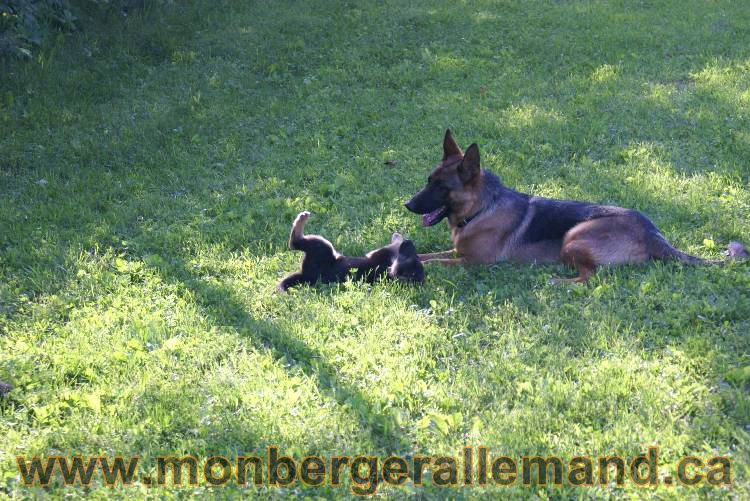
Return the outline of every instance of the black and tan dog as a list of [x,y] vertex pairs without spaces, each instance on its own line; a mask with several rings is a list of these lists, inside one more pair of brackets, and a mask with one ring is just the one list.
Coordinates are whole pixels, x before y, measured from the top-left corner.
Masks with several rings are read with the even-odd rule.
[[[443,159],[428,177],[427,185],[405,204],[411,212],[423,215],[422,224],[431,227],[447,216],[454,249],[446,252],[419,255],[422,262],[437,262],[445,264],[489,264],[505,260],[528,262],[561,262],[577,269],[578,277],[571,279],[559,279],[552,282],[584,282],[601,266],[630,263],[641,263],[651,259],[666,260],[673,259],[696,264],[710,263],[675,249],[647,217],[635,210],[579,201],[550,199],[517,192],[503,185],[496,175],[480,167],[479,147],[474,143],[463,153],[447,129],[443,144]],[[748,257],[742,244],[731,242],[727,253],[731,258]]]
[[380,277],[384,276],[406,282],[423,282],[424,276],[423,267],[412,241],[404,239],[399,233],[394,233],[390,244],[370,252],[363,257],[348,257],[338,253],[328,240],[318,235],[304,235],[304,227],[310,213],[306,211],[300,213],[293,222],[289,240],[289,249],[302,251],[305,253],[300,271],[285,277],[277,286],[277,290],[284,291],[291,287],[306,283],[311,285],[317,282],[330,283],[343,281],[348,277],[373,283]]

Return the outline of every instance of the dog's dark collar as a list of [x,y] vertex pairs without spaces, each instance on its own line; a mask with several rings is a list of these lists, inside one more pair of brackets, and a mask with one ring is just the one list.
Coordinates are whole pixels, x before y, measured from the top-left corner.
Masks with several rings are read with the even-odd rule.
[[479,211],[468,217],[458,222],[457,225],[458,228],[462,228],[466,226],[467,225],[484,211],[484,209],[480,209]]

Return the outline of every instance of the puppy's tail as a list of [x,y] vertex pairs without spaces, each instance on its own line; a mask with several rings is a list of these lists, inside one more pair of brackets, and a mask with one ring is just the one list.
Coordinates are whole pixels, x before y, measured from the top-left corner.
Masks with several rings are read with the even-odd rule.
[[276,289],[280,292],[286,292],[289,288],[308,282],[305,278],[302,273],[293,273],[281,280],[277,285]]
[[658,235],[651,243],[651,254],[653,259],[668,260],[677,260],[688,264],[699,265],[722,265],[729,261],[747,259],[750,255],[743,244],[735,241],[729,243],[725,252],[726,259],[714,260],[707,260],[688,254],[673,247],[662,235]]

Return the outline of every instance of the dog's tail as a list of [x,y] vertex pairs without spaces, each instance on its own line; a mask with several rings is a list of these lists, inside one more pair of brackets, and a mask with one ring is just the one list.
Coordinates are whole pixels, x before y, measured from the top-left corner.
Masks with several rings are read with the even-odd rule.
[[728,244],[727,249],[724,253],[727,258],[718,260],[706,260],[686,253],[674,247],[660,234],[651,241],[651,257],[655,259],[666,260],[677,260],[688,264],[699,265],[719,265],[724,264],[728,261],[746,259],[750,256],[744,245],[738,242],[733,241]]

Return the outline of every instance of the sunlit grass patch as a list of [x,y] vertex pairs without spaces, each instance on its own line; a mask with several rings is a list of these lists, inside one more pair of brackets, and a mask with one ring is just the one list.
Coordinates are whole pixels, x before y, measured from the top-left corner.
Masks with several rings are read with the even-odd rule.
[[545,196],[582,199],[631,207],[643,212],[681,249],[706,258],[719,258],[728,240],[750,241],[750,113],[748,60],[750,10],[742,2],[456,2],[378,3],[192,2],[155,7],[52,42],[27,63],[3,63],[0,92],[0,381],[14,386],[0,402],[0,496],[320,496],[349,497],[349,483],[339,488],[179,489],[63,487],[58,478],[49,488],[26,489],[19,484],[15,455],[142,455],[145,474],[160,454],[262,455],[272,443],[299,461],[306,455],[459,454],[464,445],[486,445],[497,455],[637,455],[658,444],[663,474],[683,455],[726,455],[734,460],[734,487],[541,487],[378,487],[386,497],[573,497],[743,498],[748,496],[750,274],[746,263],[707,268],[658,263],[603,270],[586,286],[549,286],[548,279],[573,273],[561,265],[498,264],[486,267],[428,267],[424,285],[342,283],[275,293],[277,280],[298,267],[302,254],[286,249],[291,220],[301,209],[313,212],[306,230],[328,237],[342,253],[357,255],[382,246],[396,230],[415,240],[419,251],[442,251],[452,245],[444,225],[426,229],[403,206],[440,159],[442,132],[450,126],[462,147],[478,142],[483,164],[515,189]]

